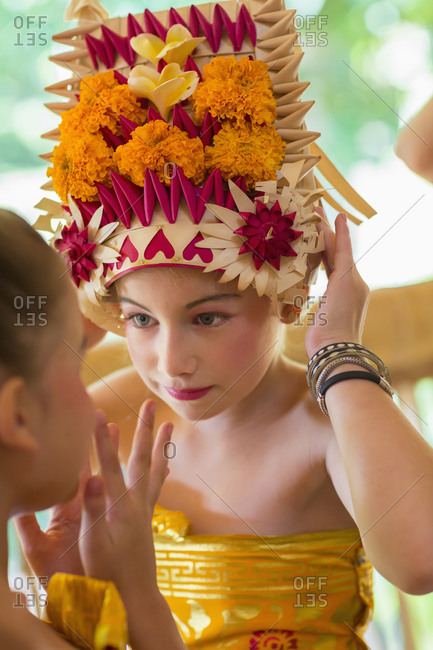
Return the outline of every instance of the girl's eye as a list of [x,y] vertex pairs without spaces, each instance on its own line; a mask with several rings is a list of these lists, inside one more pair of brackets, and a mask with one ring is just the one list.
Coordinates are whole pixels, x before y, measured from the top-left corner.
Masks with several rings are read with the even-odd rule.
[[130,321],[134,327],[145,328],[150,324],[151,317],[146,314],[142,313],[135,313],[137,314],[132,314],[128,316],[125,316],[125,321]]
[[217,313],[202,313],[197,316],[197,319],[200,320],[202,325],[207,326],[218,326],[223,324],[229,319],[226,315]]
[[[228,315],[217,313],[203,313],[196,316],[196,321],[201,325],[205,327],[217,327],[223,324],[229,320]],[[133,327],[144,329],[149,327],[152,324],[153,318],[146,314],[142,313],[135,313],[124,317],[124,320],[130,322]]]

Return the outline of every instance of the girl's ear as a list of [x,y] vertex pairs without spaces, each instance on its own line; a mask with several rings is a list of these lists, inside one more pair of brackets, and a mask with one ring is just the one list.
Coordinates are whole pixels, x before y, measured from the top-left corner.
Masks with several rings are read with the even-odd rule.
[[6,380],[0,387],[0,446],[6,447],[12,450],[31,452],[36,451],[38,444],[33,434],[31,426],[30,407],[30,396],[24,380],[19,377],[13,377]]
[[281,322],[286,324],[290,324],[296,321],[302,309],[297,308],[293,304],[279,303],[278,306],[278,316]]

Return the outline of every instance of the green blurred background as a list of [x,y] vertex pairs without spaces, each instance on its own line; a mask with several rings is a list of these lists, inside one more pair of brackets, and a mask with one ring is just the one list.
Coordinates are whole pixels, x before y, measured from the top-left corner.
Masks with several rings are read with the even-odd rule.
[[[431,253],[433,202],[431,187],[411,173],[394,155],[393,146],[398,131],[433,93],[433,0],[383,0],[375,2],[363,0],[299,0],[296,24],[305,54],[299,77],[312,83],[303,98],[317,100],[307,117],[308,128],[323,133],[318,143],[356,189],[377,209],[378,216],[358,228],[352,227],[355,254],[360,272],[372,288],[399,285],[432,279],[433,265]],[[45,181],[46,165],[37,155],[51,150],[50,141],[40,140],[40,134],[57,127],[59,118],[42,105],[57,100],[57,96],[44,92],[44,87],[70,75],[49,61],[48,57],[66,48],[51,42],[52,35],[68,28],[63,17],[66,2],[57,0],[0,0],[0,204],[18,211],[33,222],[39,213],[32,207],[45,195],[39,188]],[[372,650],[428,650],[432,643],[433,596],[405,597],[402,605],[395,590],[380,577],[376,575],[376,613],[367,641]],[[429,426],[423,433],[433,441],[433,379],[425,379],[416,386],[420,414]],[[152,0],[145,5],[136,0],[125,3],[107,0],[103,4],[111,15],[140,12],[146,7],[157,11],[168,6],[184,6],[184,0],[162,3]],[[415,640],[404,639],[401,622],[406,615]]]

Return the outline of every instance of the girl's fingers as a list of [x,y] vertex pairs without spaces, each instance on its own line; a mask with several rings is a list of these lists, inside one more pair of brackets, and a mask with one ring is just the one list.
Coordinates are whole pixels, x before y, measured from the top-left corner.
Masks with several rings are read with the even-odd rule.
[[[96,449],[100,467],[101,474],[104,479],[107,496],[112,500],[116,499],[124,493],[126,488],[117,452],[104,417],[100,416],[102,412],[98,412],[98,420],[95,431],[95,435]],[[110,428],[112,429],[117,426],[114,425]]]
[[347,223],[347,219],[344,213],[338,213],[335,224],[336,229],[334,267],[338,267],[339,273],[344,274],[354,266],[354,262],[349,228]]
[[168,464],[169,458],[173,458],[174,454],[174,448],[171,442],[171,438],[173,431],[173,423],[164,423],[159,428],[152,451],[152,457],[148,491],[148,500],[152,507],[154,507],[158,499],[163,484],[168,474]]
[[45,540],[45,534],[41,529],[37,520],[36,516],[33,512],[32,514],[19,515],[14,518],[14,523],[18,533],[24,553],[27,555],[31,554],[32,549],[36,548],[39,544],[43,544]]
[[[106,504],[104,486],[104,481],[100,476],[94,475],[88,479],[83,494],[83,508],[80,535],[80,549],[82,550],[83,556],[87,556],[86,548],[90,548],[90,559],[94,553],[102,550],[106,545],[106,541],[109,536],[107,530],[107,524],[105,516],[106,508]],[[93,577],[103,577],[94,575]],[[83,557],[84,561],[88,558]]]
[[83,492],[88,479],[89,479],[92,474],[91,466],[90,464],[90,460],[87,460],[83,468],[80,473],[79,478],[79,486],[78,493],[80,496]]
[[131,451],[127,468],[128,485],[139,491],[142,486],[144,491],[147,492],[151,461],[153,442],[153,435],[155,408],[156,406],[154,400],[146,400],[141,407],[136,427]]
[[328,278],[334,270],[335,266],[335,248],[336,244],[335,239],[335,234],[325,220],[321,222],[317,224],[317,230],[324,233],[324,237],[325,249],[322,254],[322,258]]
[[114,423],[109,423],[107,424],[110,435],[112,441],[117,454],[118,454],[119,449],[120,435],[120,431],[118,425]]

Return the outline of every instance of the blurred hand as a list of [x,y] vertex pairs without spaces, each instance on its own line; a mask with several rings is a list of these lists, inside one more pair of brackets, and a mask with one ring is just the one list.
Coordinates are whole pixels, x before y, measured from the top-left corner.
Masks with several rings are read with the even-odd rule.
[[168,471],[168,461],[164,452],[165,444],[170,441],[173,428],[172,423],[164,423],[160,426],[154,444],[153,435],[155,402],[147,400],[141,408],[134,437],[133,445],[126,472],[126,481],[123,476],[116,449],[106,425],[102,424],[96,430],[96,443],[101,475],[88,478],[83,497],[83,512],[79,543],[81,555],[86,574],[96,578],[115,582],[125,602],[130,602],[136,594],[156,588],[156,569],[151,521],[155,504]]
[[80,474],[78,494],[72,500],[63,504],[57,505],[50,510],[50,520],[45,532],[41,530],[35,514],[28,514],[15,517],[14,521],[24,553],[35,575],[40,578],[45,577],[49,579],[55,572],[62,572],[83,575],[84,571],[76,541],[79,534],[81,523],[81,500],[85,485],[91,474],[90,466],[88,462]]

